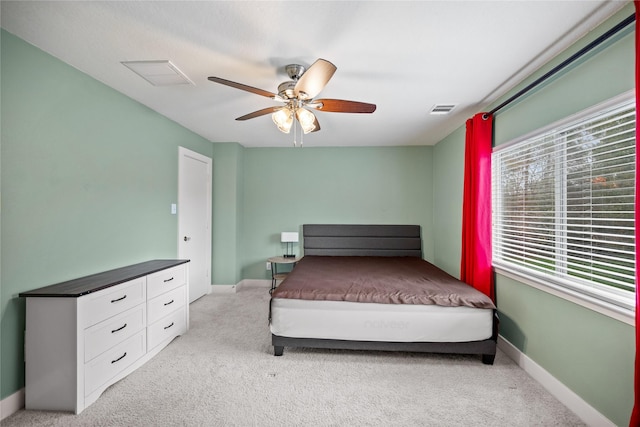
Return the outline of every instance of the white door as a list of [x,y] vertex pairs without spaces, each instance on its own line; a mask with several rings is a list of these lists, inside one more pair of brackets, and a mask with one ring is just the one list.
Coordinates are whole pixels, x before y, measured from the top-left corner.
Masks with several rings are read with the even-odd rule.
[[189,259],[189,302],[191,302],[211,291],[211,233],[212,217],[211,213],[212,187],[212,159],[179,146],[179,172],[178,195],[178,258],[183,259]]

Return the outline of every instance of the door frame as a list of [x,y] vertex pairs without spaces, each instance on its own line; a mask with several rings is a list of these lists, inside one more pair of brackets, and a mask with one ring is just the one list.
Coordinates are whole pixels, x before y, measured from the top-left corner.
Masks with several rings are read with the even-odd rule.
[[206,249],[206,269],[209,280],[207,294],[211,292],[212,273],[211,268],[212,263],[211,259],[212,249],[212,167],[213,159],[183,147],[179,145],[178,150],[178,186],[177,231],[178,259],[185,259],[183,245],[181,245],[183,226],[181,222],[184,217],[180,215],[183,210],[183,196],[181,193],[181,183],[183,179],[183,173],[182,161],[183,157],[189,157],[207,164],[208,179],[207,177],[207,199],[206,204],[207,208],[206,219],[206,228],[207,232],[205,237]]

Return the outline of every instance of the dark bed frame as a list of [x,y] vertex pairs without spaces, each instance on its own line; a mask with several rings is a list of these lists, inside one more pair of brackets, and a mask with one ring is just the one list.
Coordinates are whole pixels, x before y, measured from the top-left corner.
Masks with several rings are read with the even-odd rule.
[[[422,243],[420,225],[345,225],[333,224],[326,225],[310,224],[303,225],[303,238],[304,256],[416,256],[422,258]],[[360,350],[397,351],[461,354],[481,354],[483,364],[493,364],[495,357],[498,332],[498,320],[497,313],[494,309],[492,337],[483,341],[460,342],[403,342],[357,341],[283,337],[272,334],[272,343],[275,356],[282,356],[285,347],[295,347]]]

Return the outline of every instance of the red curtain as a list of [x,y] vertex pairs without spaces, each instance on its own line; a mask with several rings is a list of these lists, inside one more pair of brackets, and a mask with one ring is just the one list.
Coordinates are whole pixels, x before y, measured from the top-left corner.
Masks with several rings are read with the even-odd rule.
[[640,312],[640,293],[637,288],[640,276],[640,267],[638,263],[640,251],[640,175],[640,156],[638,155],[640,146],[638,142],[638,135],[640,135],[640,122],[638,119],[638,111],[640,111],[640,97],[639,93],[640,81],[640,31],[638,31],[638,15],[640,12],[640,1],[635,0],[636,16],[635,47],[636,45],[636,149],[636,179],[635,186],[636,190],[635,199],[635,230],[636,252],[636,325],[635,329],[636,339],[635,373],[634,380],[634,405],[630,421],[630,427],[636,427],[640,426],[640,359],[638,355],[640,348],[640,324],[639,320]]
[[464,179],[462,233],[461,280],[469,284],[489,296],[495,301],[492,265],[492,253],[491,240],[492,232],[491,209],[491,163],[492,141],[492,125],[493,117],[483,112],[466,121],[465,162]]

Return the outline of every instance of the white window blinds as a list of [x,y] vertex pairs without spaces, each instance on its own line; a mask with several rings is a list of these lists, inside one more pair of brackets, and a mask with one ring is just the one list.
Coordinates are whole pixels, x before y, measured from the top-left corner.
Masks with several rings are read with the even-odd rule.
[[504,148],[493,150],[493,252],[494,264],[504,266],[614,303],[629,307],[635,288],[634,190],[635,176],[635,103],[630,101],[585,117]]

